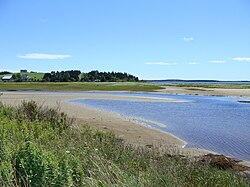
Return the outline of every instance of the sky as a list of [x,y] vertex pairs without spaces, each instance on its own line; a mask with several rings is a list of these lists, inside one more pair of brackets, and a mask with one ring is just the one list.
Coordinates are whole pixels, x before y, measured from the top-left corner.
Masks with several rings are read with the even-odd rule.
[[79,70],[86,72],[93,70],[106,71],[126,72],[137,76],[141,79],[188,79],[237,80],[250,80],[250,0],[115,0],[0,0],[0,71],[6,70],[16,72],[23,68],[29,71],[46,72],[68,70]]

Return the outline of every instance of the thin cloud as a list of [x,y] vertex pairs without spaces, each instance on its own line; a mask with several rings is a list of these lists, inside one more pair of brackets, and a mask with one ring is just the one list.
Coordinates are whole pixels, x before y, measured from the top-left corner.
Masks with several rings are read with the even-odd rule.
[[194,38],[192,37],[183,37],[185,38],[181,38],[186,42],[189,42],[194,40]]
[[144,64],[151,65],[177,65],[177,63],[173,63],[163,62],[147,62]]
[[49,20],[42,18],[41,17],[40,22],[45,23]]
[[236,58],[231,58],[232,60],[237,61],[241,61],[250,62],[250,58],[246,57],[234,57]]
[[73,56],[69,55],[55,54],[51,54],[35,53],[29,53],[31,54],[18,55],[19,58],[30,59],[47,59],[51,60],[58,59],[63,59],[68,58]]
[[209,62],[212,63],[217,63],[221,64],[222,63],[226,63],[226,61],[224,60],[213,60]]
[[197,65],[199,63],[195,62],[191,62],[187,64],[191,65]]

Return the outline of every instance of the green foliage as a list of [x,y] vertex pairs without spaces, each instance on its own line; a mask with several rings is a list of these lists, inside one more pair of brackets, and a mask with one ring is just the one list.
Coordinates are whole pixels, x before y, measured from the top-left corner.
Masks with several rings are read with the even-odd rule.
[[116,72],[100,72],[96,70],[87,73],[83,73],[82,76],[81,81],[88,82],[96,82],[94,81],[101,82],[133,82],[137,82],[139,81],[138,77],[136,77],[132,75],[126,73]]
[[13,165],[15,169],[15,177],[18,182],[22,186],[26,186],[27,184],[31,186],[41,186],[44,184],[46,168],[45,164],[46,160],[46,159],[41,150],[40,150],[31,143],[33,142],[26,141],[19,149],[14,155],[13,160]]
[[14,108],[0,104],[0,186],[89,186],[188,186],[249,186],[249,180],[239,176],[229,170],[221,170],[200,165],[189,160],[184,160],[178,157],[172,157],[165,153],[161,152],[156,148],[150,150],[142,147],[136,148],[129,145],[125,145],[110,132],[92,131],[88,125],[78,129],[71,128],[71,122],[65,114],[61,113],[56,109],[52,109],[38,106],[34,101],[29,102],[24,102],[19,106]]
[[22,77],[20,73],[16,73],[12,75],[13,80],[16,82],[22,82]]
[[1,71],[0,74],[1,75],[13,74],[11,72],[7,71]]
[[139,81],[138,77],[125,73],[117,72],[100,72],[96,70],[95,71],[91,71],[87,73],[82,73],[81,75],[81,71],[77,70],[73,70],[69,71],[60,71],[62,72],[56,71],[58,72],[53,71],[50,73],[45,73],[42,80],[45,82],[76,82],[80,80],[83,82],[130,82],[137,82]]
[[56,71],[58,72],[53,71],[50,73],[45,73],[42,79],[42,81],[47,82],[70,82],[68,81],[76,82],[80,80],[79,75],[80,77],[81,71],[77,70],[72,70],[70,71],[60,71],[62,72]]
[[29,81],[34,82],[42,81],[42,79],[44,75],[44,73],[34,72],[30,72],[26,73],[21,73],[21,75],[26,75],[30,78]]
[[[18,73],[19,81],[16,82],[21,82],[25,81],[32,82],[42,81],[42,79],[44,75],[44,73],[34,72],[29,72],[13,73],[5,71],[4,72],[0,72],[0,81],[2,81],[2,77],[5,76],[13,76],[15,77]],[[28,78],[25,78],[26,77]]]

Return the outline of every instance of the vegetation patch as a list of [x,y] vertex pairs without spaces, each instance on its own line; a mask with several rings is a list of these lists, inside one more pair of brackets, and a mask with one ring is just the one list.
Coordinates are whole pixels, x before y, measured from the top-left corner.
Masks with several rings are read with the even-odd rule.
[[42,79],[44,75],[44,73],[34,72],[29,72],[15,73],[7,72],[3,72],[1,73],[0,71],[0,81],[2,81],[2,78],[5,76],[15,76],[13,77],[17,80],[14,81],[20,82],[24,81],[22,79],[22,77],[26,76],[30,79],[28,80],[34,82],[38,81],[42,81]]
[[22,82],[18,83],[14,82],[4,82],[0,83],[0,90],[24,90],[45,91],[154,91],[160,89],[164,89],[160,86],[147,83],[126,82],[112,83],[103,83],[93,82],[85,83],[79,82],[61,83],[57,83],[35,82]]
[[199,91],[210,91],[212,90],[208,90],[200,88],[186,88],[186,90]]
[[2,81],[26,82],[139,82],[139,78],[133,75],[127,73],[117,72],[111,71],[113,72],[100,72],[97,70],[91,71],[87,73],[81,72],[80,70],[58,71],[52,71],[49,73],[45,73],[29,72],[26,70],[21,70],[20,73],[13,73],[6,71],[4,71],[0,72],[0,82],[4,76],[11,76],[11,79],[5,80]]
[[92,130],[87,126],[77,129],[72,127],[73,121],[68,118],[65,114],[60,112],[56,109],[38,106],[33,100],[29,102],[23,102],[20,106],[15,107],[0,105],[0,186],[158,186],[249,186],[249,180],[233,172],[231,167],[222,169],[198,164],[182,157],[172,156],[153,147],[152,148],[134,147],[129,145],[125,145],[110,132],[103,132]]

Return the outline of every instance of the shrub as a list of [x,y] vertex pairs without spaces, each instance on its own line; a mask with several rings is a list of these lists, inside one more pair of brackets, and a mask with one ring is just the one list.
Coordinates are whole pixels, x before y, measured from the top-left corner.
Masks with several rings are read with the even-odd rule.
[[39,148],[34,146],[30,141],[27,141],[20,147],[14,155],[13,158],[13,165],[15,173],[15,179],[18,181],[16,182],[22,186],[30,185],[28,186],[42,186],[44,183],[46,167],[46,157],[43,153]]

